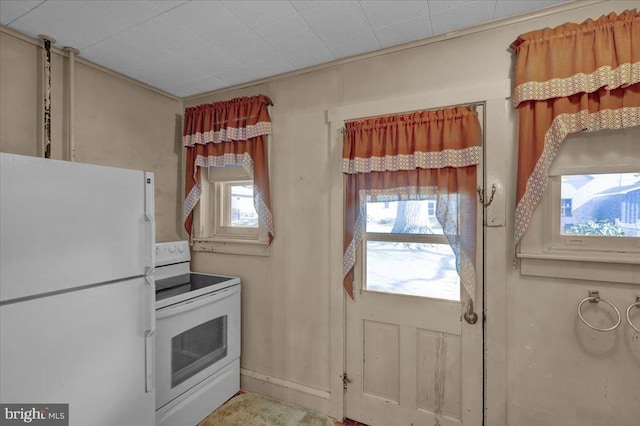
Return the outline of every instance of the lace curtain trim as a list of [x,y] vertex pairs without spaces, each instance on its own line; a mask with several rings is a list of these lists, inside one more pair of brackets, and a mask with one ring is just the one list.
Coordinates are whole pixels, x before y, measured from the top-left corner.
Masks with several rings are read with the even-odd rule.
[[515,242],[518,243],[526,231],[536,206],[538,205],[547,186],[549,168],[557,155],[562,143],[569,134],[584,131],[592,132],[607,129],[619,129],[640,126],[640,107],[627,107],[613,110],[604,110],[592,113],[587,110],[583,110],[572,114],[561,114],[555,117],[545,136],[543,152],[537,162],[532,173],[527,182],[525,192],[516,208],[515,217]]
[[480,154],[481,147],[477,146],[470,147],[456,150],[452,149],[447,149],[437,152],[421,152],[417,151],[413,154],[406,154],[390,155],[382,157],[354,158],[356,159],[343,158],[343,173],[350,174],[376,172],[406,170],[414,170],[418,168],[427,169],[436,169],[448,167],[465,167],[479,164]]

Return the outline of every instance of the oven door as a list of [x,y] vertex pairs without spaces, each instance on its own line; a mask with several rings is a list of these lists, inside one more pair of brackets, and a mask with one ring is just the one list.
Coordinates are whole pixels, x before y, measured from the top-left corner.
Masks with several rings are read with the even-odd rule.
[[159,309],[156,314],[156,410],[168,403],[240,356],[240,284],[232,287]]

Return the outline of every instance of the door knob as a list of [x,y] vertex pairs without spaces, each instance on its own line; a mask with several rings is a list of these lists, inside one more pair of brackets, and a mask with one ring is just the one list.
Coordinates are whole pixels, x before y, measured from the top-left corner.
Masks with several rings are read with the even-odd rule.
[[478,316],[474,311],[473,301],[470,298],[467,309],[463,315],[463,316],[467,323],[472,324],[472,325],[476,323],[478,319]]

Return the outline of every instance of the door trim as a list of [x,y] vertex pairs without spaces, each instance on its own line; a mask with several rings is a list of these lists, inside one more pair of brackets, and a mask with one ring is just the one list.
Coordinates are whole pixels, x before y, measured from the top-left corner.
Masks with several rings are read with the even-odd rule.
[[[331,279],[330,300],[330,415],[337,419],[344,419],[345,403],[342,378],[346,364],[346,308],[348,301],[342,285],[344,186],[344,180],[342,172],[342,148],[344,123],[349,120],[374,116],[394,114],[426,109],[442,108],[455,105],[475,103],[485,103],[485,121],[489,126],[499,128],[498,124],[506,113],[505,100],[511,97],[511,81],[507,79],[478,85],[460,86],[401,97],[338,106],[327,110],[327,123],[329,124],[330,168],[329,172],[331,185],[329,201],[330,221],[330,275]],[[498,103],[504,105],[498,118],[488,119],[489,104],[492,110]],[[498,404],[501,404],[501,395],[506,395],[504,378],[502,375],[498,382]],[[475,297],[486,297],[487,268],[483,268],[485,277],[485,291]],[[504,210],[504,197],[501,203],[494,202],[493,208],[498,213],[501,205]],[[487,170],[487,153],[485,153],[484,176],[492,176]],[[500,348],[496,359],[505,359],[504,348]],[[483,336],[487,337],[487,324],[483,321]],[[485,141],[489,140],[486,127],[483,131]],[[502,179],[505,166],[498,168]],[[486,418],[486,397],[482,399]],[[487,384],[486,372],[484,386],[486,390]],[[491,217],[491,211],[485,213]],[[487,351],[484,347],[485,359]]]

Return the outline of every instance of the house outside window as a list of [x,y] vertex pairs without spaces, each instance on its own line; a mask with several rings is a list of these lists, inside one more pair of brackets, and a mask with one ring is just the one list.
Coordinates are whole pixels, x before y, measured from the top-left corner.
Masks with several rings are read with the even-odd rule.
[[561,175],[561,200],[560,205],[561,227],[561,234],[570,235],[620,237],[640,237],[640,173],[618,173],[565,175]]
[[572,199],[568,198],[563,198],[561,201],[561,216],[566,217],[572,216]]

